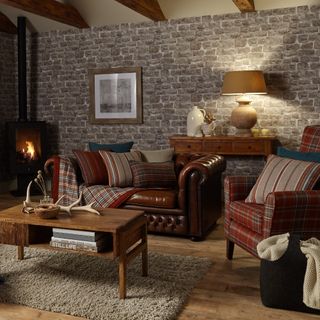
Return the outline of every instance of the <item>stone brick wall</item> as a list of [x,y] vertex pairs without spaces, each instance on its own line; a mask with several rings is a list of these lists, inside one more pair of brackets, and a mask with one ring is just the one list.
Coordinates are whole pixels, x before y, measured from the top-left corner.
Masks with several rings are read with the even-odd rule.
[[[196,17],[155,23],[125,24],[80,30],[44,33],[33,36],[30,40],[29,61],[32,68],[30,102],[32,113],[40,120],[45,120],[50,124],[48,145],[50,153],[70,154],[73,149],[84,149],[88,141],[111,142],[134,140],[135,147],[147,149],[164,148],[168,146],[168,137],[175,134],[186,134],[186,118],[192,106],[197,105],[212,111],[217,120],[217,133],[233,133],[229,120],[232,109],[236,106],[235,97],[220,96],[223,76],[226,71],[244,69],[260,69],[264,71],[269,92],[268,96],[255,96],[253,103],[258,113],[259,125],[276,133],[282,143],[292,149],[298,146],[303,128],[307,125],[320,123],[320,38],[320,6],[271,10],[254,13]],[[88,122],[89,98],[89,87],[88,70],[98,68],[126,67],[141,66],[143,83],[143,125],[93,125]],[[263,165],[262,158],[232,158],[228,163],[228,173],[256,173]]]
[[0,32],[0,114],[1,112],[0,121],[0,182],[10,178],[7,171],[7,152],[5,134],[5,125],[6,121],[15,120],[17,119],[17,113],[16,84],[16,71],[14,50],[15,37],[12,35]]

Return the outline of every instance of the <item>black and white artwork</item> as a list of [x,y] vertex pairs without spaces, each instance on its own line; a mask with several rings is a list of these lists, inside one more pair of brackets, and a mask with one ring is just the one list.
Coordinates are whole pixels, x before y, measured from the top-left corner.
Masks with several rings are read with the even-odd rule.
[[92,123],[142,123],[141,90],[141,68],[116,68],[118,69],[98,70],[91,70],[90,76],[91,105],[90,110],[90,119]]

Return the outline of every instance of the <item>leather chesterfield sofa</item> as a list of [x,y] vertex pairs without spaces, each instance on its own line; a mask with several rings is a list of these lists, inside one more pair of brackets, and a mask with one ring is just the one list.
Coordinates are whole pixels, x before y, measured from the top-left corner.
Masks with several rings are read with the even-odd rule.
[[[177,188],[173,190],[171,189],[150,189],[138,191],[129,197],[121,206],[120,208],[144,210],[147,217],[148,225],[148,232],[175,235],[180,235],[189,237],[193,240],[202,240],[215,224],[221,214],[222,173],[225,169],[226,165],[225,159],[221,156],[212,154],[200,154],[191,153],[187,154],[174,154],[175,171],[177,178]],[[52,195],[54,199],[58,199],[61,195],[58,184],[69,177],[54,177],[54,166],[58,157],[47,159],[45,166],[46,173],[53,173],[52,186]],[[77,179],[77,184],[72,187],[72,192],[79,192],[79,188],[83,180],[81,176],[81,171],[77,168],[77,164],[73,158],[71,170],[76,173]]]

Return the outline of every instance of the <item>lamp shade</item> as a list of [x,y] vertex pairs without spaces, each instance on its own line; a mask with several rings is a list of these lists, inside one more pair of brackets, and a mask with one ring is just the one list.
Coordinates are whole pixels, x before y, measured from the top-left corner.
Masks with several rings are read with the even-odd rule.
[[222,95],[232,95],[255,94],[267,94],[266,84],[264,78],[262,71],[256,70],[245,70],[241,71],[234,71],[226,72],[224,76],[223,86],[222,91]]

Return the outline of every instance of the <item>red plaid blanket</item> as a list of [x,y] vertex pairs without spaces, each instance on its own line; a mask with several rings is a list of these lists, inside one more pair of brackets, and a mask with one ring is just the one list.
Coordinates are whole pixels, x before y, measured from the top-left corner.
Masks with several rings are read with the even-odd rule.
[[101,185],[86,186],[83,184],[79,185],[77,180],[75,159],[67,157],[60,157],[59,161],[58,190],[58,198],[60,198],[63,194],[64,196],[60,203],[62,205],[68,205],[77,200],[81,192],[83,193],[82,202],[85,204],[94,203],[93,207],[111,207],[113,208],[118,207],[132,195],[141,189],[130,187],[124,188],[112,187]]

